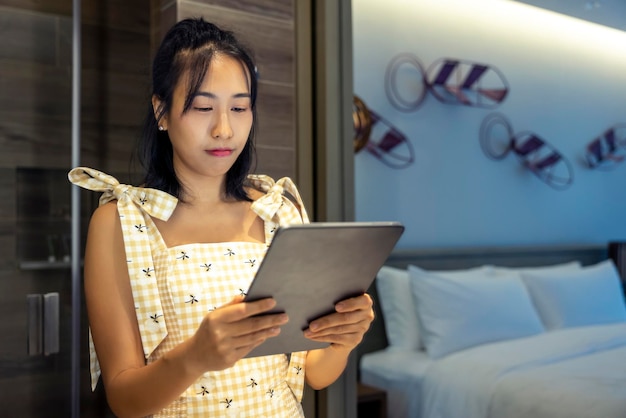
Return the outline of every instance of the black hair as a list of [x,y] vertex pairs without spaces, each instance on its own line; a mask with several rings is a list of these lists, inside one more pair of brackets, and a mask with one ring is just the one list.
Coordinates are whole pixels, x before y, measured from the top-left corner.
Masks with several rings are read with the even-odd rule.
[[162,102],[156,116],[150,101],[137,151],[139,161],[145,172],[143,186],[164,191],[180,199],[182,198],[182,187],[173,167],[173,150],[167,131],[159,131],[158,126],[160,119],[171,110],[174,89],[184,75],[189,73],[189,85],[182,113],[187,112],[191,107],[193,99],[201,86],[212,59],[218,54],[229,56],[241,62],[247,70],[250,81],[250,96],[253,121],[246,145],[237,159],[226,175],[226,196],[241,200],[251,201],[244,188],[245,180],[256,160],[256,153],[254,141],[256,129],[257,72],[252,56],[230,31],[223,30],[201,18],[189,18],[176,23],[166,34],[154,58],[152,70],[152,94]]

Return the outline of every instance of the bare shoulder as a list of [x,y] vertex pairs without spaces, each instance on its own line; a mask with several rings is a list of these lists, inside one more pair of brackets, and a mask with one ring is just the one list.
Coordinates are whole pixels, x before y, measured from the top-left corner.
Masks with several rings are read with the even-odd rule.
[[90,223],[90,229],[95,227],[96,228],[108,226],[115,223],[119,223],[119,215],[117,209],[117,201],[112,201],[100,206],[93,212]]

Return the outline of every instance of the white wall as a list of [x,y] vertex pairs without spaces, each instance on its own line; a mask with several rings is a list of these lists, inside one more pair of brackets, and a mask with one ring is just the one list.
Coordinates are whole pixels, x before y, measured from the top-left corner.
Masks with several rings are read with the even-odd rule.
[[[507,0],[352,0],[354,41],[354,91],[370,108],[384,117],[408,137],[415,150],[416,161],[406,169],[392,170],[364,150],[355,155],[356,220],[399,220],[408,227],[397,248],[546,244],[603,244],[608,241],[626,239],[626,161],[610,171],[592,171],[582,163],[586,144],[613,125],[626,122],[626,33]],[[412,52],[426,68],[440,58],[454,58],[495,66],[504,74],[510,86],[509,95],[502,104],[493,110],[440,103],[430,92],[417,112],[401,113],[390,105],[384,90],[385,69],[392,58],[401,52]],[[479,131],[482,120],[494,111],[504,114],[511,123],[514,133],[529,130],[536,133],[557,148],[574,166],[574,182],[567,190],[554,190],[523,168],[513,154],[500,161],[488,159],[479,146]]]

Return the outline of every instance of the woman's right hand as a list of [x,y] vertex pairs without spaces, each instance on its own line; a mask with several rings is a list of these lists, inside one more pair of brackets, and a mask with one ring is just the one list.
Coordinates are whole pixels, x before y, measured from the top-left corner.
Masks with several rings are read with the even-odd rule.
[[230,302],[206,314],[193,337],[193,344],[194,361],[202,371],[222,370],[231,367],[253,349],[263,343],[266,339],[276,336],[280,333],[280,326],[288,322],[288,318],[285,313],[260,315],[272,309],[276,304],[275,300],[270,298],[249,302],[243,302],[243,296],[237,296]]

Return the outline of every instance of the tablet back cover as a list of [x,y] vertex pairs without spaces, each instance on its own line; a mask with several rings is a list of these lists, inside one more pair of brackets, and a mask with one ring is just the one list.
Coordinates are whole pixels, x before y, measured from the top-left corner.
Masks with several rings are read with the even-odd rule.
[[282,227],[277,230],[266,255],[246,295],[246,300],[250,301],[272,296],[278,304],[271,312],[287,312],[290,321],[281,328],[281,333],[276,337],[270,338],[250,352],[247,357],[294,352],[327,347],[327,343],[314,342],[303,337],[303,331],[313,319],[334,312],[334,306],[338,301],[364,293],[368,289],[404,231],[404,227],[398,222],[320,222]]

